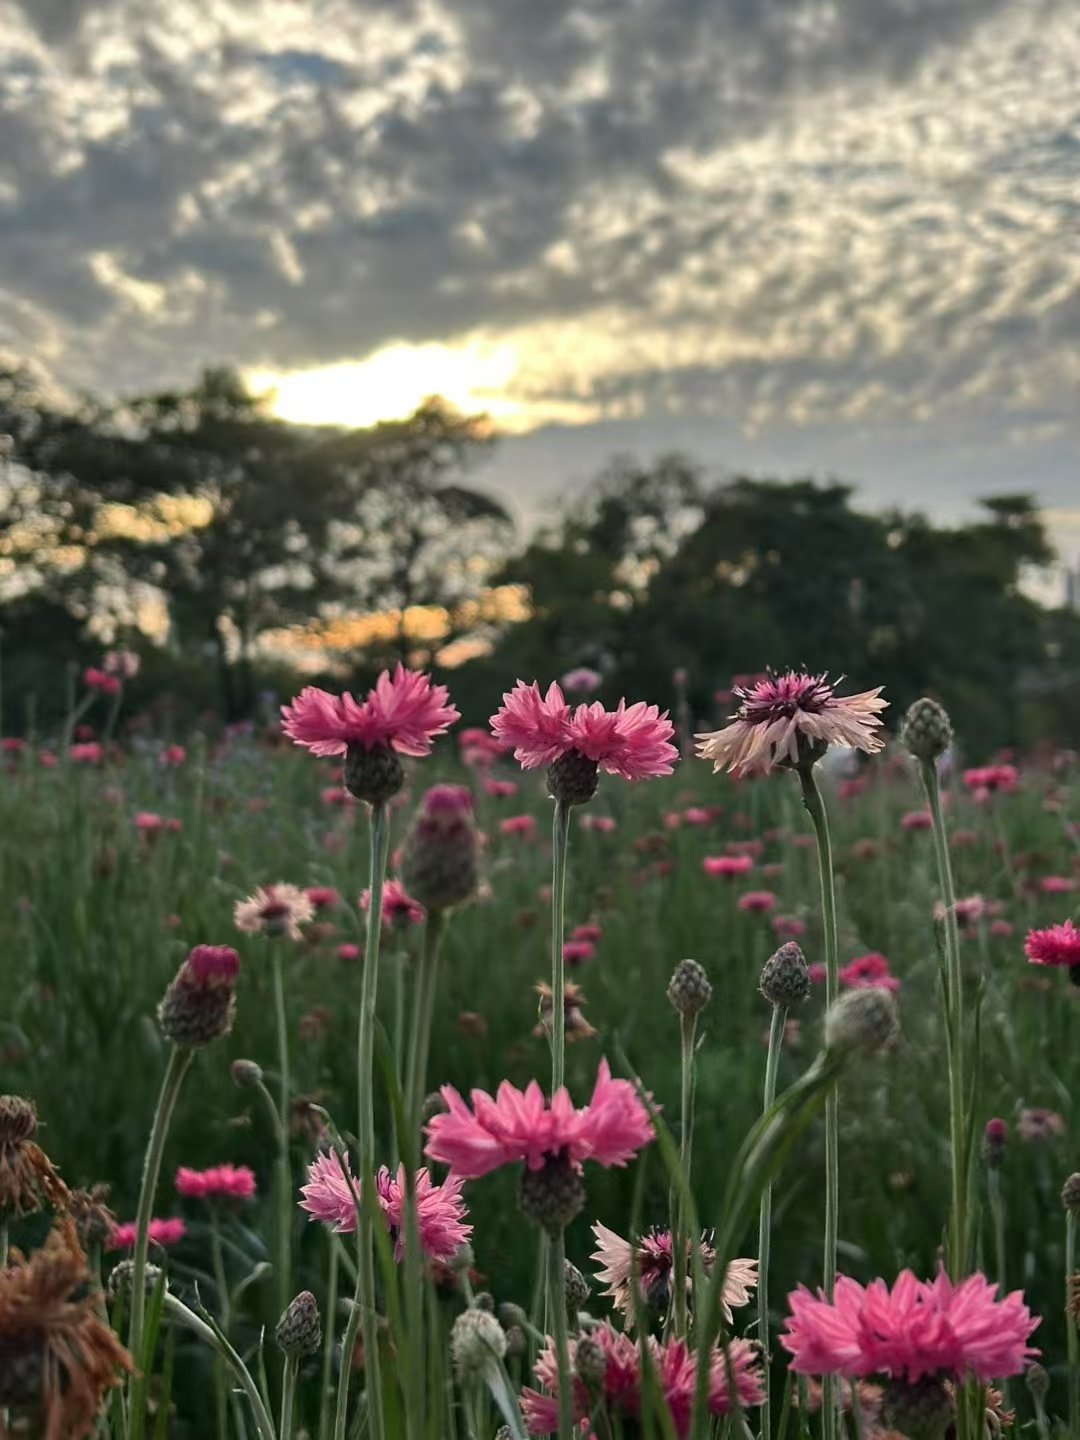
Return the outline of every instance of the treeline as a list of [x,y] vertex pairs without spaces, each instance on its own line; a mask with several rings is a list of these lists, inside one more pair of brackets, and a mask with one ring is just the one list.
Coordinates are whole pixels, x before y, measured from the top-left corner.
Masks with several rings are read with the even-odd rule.
[[228,720],[251,714],[267,691],[282,693],[321,665],[325,683],[360,685],[394,656],[434,666],[454,664],[453,695],[468,717],[483,718],[513,678],[552,677],[584,664],[604,675],[604,693],[675,703],[674,672],[685,669],[690,714],[711,720],[734,674],[791,664],[847,673],[859,687],[882,683],[898,708],[922,692],[941,696],[971,744],[983,747],[1074,737],[1080,728],[1080,615],[1041,607],[1021,587],[1025,573],[1053,560],[1035,505],[1024,495],[988,499],[976,521],[949,529],[899,511],[869,515],[853,508],[848,486],[740,478],[717,483],[685,457],[670,456],[648,467],[618,460],[541,532],[522,544],[506,509],[467,477],[494,437],[486,422],[429,401],[407,420],[363,430],[300,427],[275,420],[229,371],[208,372],[191,391],[154,394],[107,406],[90,397],[74,408],[49,404],[23,371],[0,373],[0,648],[4,732],[56,722],[68,701],[69,677],[100,654],[104,638],[140,650],[144,667],[124,699],[130,711],[167,708],[177,724],[206,711]]

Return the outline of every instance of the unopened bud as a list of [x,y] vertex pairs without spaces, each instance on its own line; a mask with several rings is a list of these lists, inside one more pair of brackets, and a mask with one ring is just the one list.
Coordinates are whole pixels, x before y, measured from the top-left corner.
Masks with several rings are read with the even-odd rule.
[[465,903],[477,893],[480,881],[480,836],[474,819],[472,796],[464,786],[440,784],[428,790],[403,845],[401,863],[401,876],[406,889],[429,913],[447,910]]
[[260,1066],[254,1060],[239,1058],[232,1062],[230,1069],[231,1078],[238,1087],[245,1088],[257,1086],[262,1080],[263,1072]]
[[984,1129],[981,1152],[984,1165],[989,1169],[999,1169],[1003,1163],[1004,1159],[1008,1134],[1008,1126],[1006,1120],[997,1117],[988,1120]]
[[321,1321],[317,1302],[312,1292],[304,1291],[296,1296],[282,1315],[275,1330],[275,1340],[279,1348],[288,1356],[299,1358],[315,1353],[320,1348],[322,1341]]
[[919,760],[932,764],[948,749],[953,737],[950,719],[945,709],[937,702],[927,697],[916,700],[909,708],[902,723],[900,734],[901,743]]
[[460,1379],[479,1379],[490,1373],[493,1367],[505,1356],[507,1348],[506,1334],[494,1316],[485,1311],[470,1307],[457,1317],[451,1330],[450,1343],[451,1355],[455,1370]]
[[862,987],[845,991],[826,1013],[824,1036],[827,1050],[840,1053],[857,1053],[869,1056],[877,1055],[891,1046],[897,1037],[899,1028],[896,1001],[893,992],[881,987]]
[[158,1020],[165,1037],[180,1048],[200,1047],[228,1034],[232,1028],[235,1012],[235,988],[240,964],[239,955],[232,947],[200,945],[192,949],[169,986],[158,1008]]
[[765,964],[760,976],[760,991],[775,1008],[789,1008],[803,1001],[809,996],[811,987],[808,968],[803,952],[797,943],[791,940],[780,947]]
[[498,1315],[501,1322],[508,1331],[514,1327],[525,1327],[528,1323],[528,1317],[523,1307],[512,1302],[505,1302],[498,1307]]
[[574,1369],[578,1378],[589,1388],[596,1388],[603,1384],[607,1368],[607,1358],[602,1346],[594,1339],[584,1335],[576,1344],[574,1359]]
[[704,969],[695,959],[687,958],[677,963],[666,990],[671,1006],[682,1016],[694,1016],[706,1007],[711,996],[712,988]]
[[1040,1406],[1044,1403],[1050,1387],[1050,1377],[1045,1368],[1036,1362],[1030,1362],[1025,1370],[1024,1377],[1026,1386],[1036,1404]]
[[[108,1277],[107,1290],[110,1299],[116,1300],[122,1295],[131,1295],[135,1266],[133,1259],[125,1259],[117,1263]],[[147,1263],[144,1268],[143,1281],[146,1295],[153,1294],[163,1273],[160,1267]]]
[[570,1261],[565,1261],[564,1284],[567,1316],[570,1324],[576,1326],[578,1314],[585,1306],[591,1293],[590,1286],[581,1272]]
[[1062,1203],[1067,1212],[1074,1217],[1080,1216],[1080,1173],[1073,1173],[1066,1180],[1061,1192]]

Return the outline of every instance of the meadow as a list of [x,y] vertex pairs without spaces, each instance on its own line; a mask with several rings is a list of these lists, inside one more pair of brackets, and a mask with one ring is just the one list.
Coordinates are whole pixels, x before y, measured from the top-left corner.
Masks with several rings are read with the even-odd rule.
[[[270,1338],[285,1295],[311,1290],[323,1311],[324,1351],[298,1366],[298,1433],[324,1438],[344,1321],[326,1303],[331,1236],[294,1205],[307,1168],[335,1130],[351,1139],[358,1105],[356,1043],[367,919],[360,902],[370,871],[369,809],[342,789],[340,758],[315,758],[290,743],[273,720],[212,736],[156,734],[150,726],[110,738],[104,697],[52,744],[5,742],[0,814],[0,1090],[36,1104],[39,1142],[69,1187],[105,1184],[116,1221],[135,1221],[147,1143],[170,1048],[155,1017],[160,1000],[193,945],[234,946],[242,957],[231,1033],[197,1050],[168,1131],[152,1213],[184,1222],[149,1258],[167,1267],[169,1288],[227,1323],[232,1344],[256,1374],[262,1335],[275,1409],[278,1363]],[[571,807],[565,920],[567,981],[581,988],[582,1035],[569,1023],[564,1075],[576,1104],[586,1101],[604,1055],[616,1074],[640,1074],[677,1141],[681,1082],[680,1019],[665,993],[676,964],[693,956],[713,987],[697,1022],[692,1187],[703,1226],[711,1228],[744,1138],[760,1117],[772,1007],[758,989],[763,965],[784,942],[795,939],[813,968],[826,959],[816,842],[792,772],[735,780],[685,752],[671,776],[632,781],[604,774],[594,800]],[[1077,988],[1062,971],[1026,962],[1025,934],[1076,916],[1080,891],[1080,784],[1075,754],[971,755],[960,736],[941,770],[964,982],[973,1020],[965,1113],[974,1144],[970,1249],[976,1267],[1043,1317],[1032,1338],[1050,1380],[1044,1415],[1019,1376],[1006,1389],[1017,1432],[1064,1433],[1076,1368],[1067,1366],[1065,1179],[1079,1167]],[[943,1009],[941,888],[925,800],[914,760],[893,740],[882,753],[817,766],[833,833],[841,989],[883,979],[898,999],[900,1034],[884,1053],[847,1064],[839,1078],[839,1269],[862,1282],[910,1269],[932,1279],[947,1238],[950,1208],[950,1100]],[[480,893],[446,917],[424,1089],[551,1085],[551,1045],[540,1019],[538,985],[551,983],[552,806],[543,774],[449,732],[426,758],[405,759],[406,785],[388,804],[390,865],[425,790],[442,782],[469,788],[482,838]],[[820,1285],[825,1163],[823,1124],[817,1115],[794,1138],[773,1183],[770,1276],[774,1368],[773,1433],[816,1433],[817,1418],[785,1404],[784,1351],[775,1341],[796,1284]],[[535,1314],[537,1236],[516,1205],[516,1175],[507,1166],[465,1184],[473,1268],[443,1267],[431,1302],[442,1334],[477,1292]],[[596,1277],[594,1222],[626,1234],[669,1225],[673,1179],[657,1144],[624,1168],[586,1167],[587,1204],[565,1230],[566,1255],[591,1284],[587,1315],[611,1314]],[[148,1435],[257,1434],[232,1398],[223,1419],[212,1349],[164,1317],[150,1394]],[[380,1158],[399,1148],[384,1065],[401,1058],[412,1021],[425,925],[406,913],[382,932],[373,1108]],[[283,974],[290,1097],[291,1276],[277,1274],[279,1153],[274,1125],[282,1056],[275,1016],[274,966]],[[280,882],[317,892],[299,938],[237,930],[233,909],[259,887]],[[780,1092],[808,1070],[821,1045],[825,984],[815,969],[808,1000],[790,1009],[778,1063]],[[210,1201],[177,1193],[175,1172],[224,1165],[251,1167],[254,1196]],[[431,1433],[490,1439],[503,1419],[488,1395],[449,1401]],[[28,1252],[43,1241],[47,1215],[10,1219],[10,1242]],[[512,1386],[530,1383],[534,1343],[503,1361]],[[757,1255],[757,1209],[735,1238],[735,1255]],[[236,1082],[236,1060],[260,1066],[266,1092]],[[107,1240],[92,1257],[105,1277],[125,1251]],[[755,1336],[754,1304],[735,1312],[734,1334]],[[142,1434],[114,1401],[111,1434]],[[618,1433],[668,1435],[644,1417]],[[754,1416],[736,1418],[732,1434],[759,1432]],[[374,1433],[360,1405],[350,1433]]]

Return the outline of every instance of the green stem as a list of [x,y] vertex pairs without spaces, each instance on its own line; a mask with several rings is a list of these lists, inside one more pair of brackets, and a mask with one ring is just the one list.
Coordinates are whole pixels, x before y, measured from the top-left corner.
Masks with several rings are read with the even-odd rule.
[[[835,888],[831,843],[827,814],[811,765],[804,765],[798,769],[803,801],[814,828],[817,842],[826,970],[826,1008],[834,1004],[838,994],[838,942]],[[838,1092],[835,1084],[826,1096],[825,1117],[825,1221],[823,1283],[826,1297],[832,1300],[837,1266],[839,1194]],[[824,1440],[835,1440],[837,1416],[834,1377],[823,1377],[822,1411]]]
[[[757,1300],[758,1316],[758,1341],[763,1349],[763,1374],[764,1396],[760,1408],[760,1434],[763,1440],[769,1440],[771,1433],[770,1364],[768,1280],[770,1257],[772,1196],[772,1183],[768,1180],[762,1190],[759,1207],[758,1274]],[[763,1095],[763,1113],[770,1111],[775,1102],[780,1053],[783,1041],[787,1010],[783,1005],[777,1005],[773,1008]]]
[[275,1429],[262,1398],[258,1386],[240,1357],[228,1341],[166,1289],[164,1296],[164,1308],[167,1313],[194,1333],[219,1353],[228,1363],[236,1375],[249,1401],[260,1440],[277,1440]]
[[0,1216],[0,1270],[6,1269],[7,1263],[7,1258],[9,1246],[9,1239],[8,1222],[6,1217]]
[[318,1440],[328,1440],[330,1413],[330,1398],[333,1392],[332,1375],[333,1345],[332,1341],[337,1317],[338,1270],[339,1263],[337,1243],[331,1238],[326,1317],[326,1339],[324,1343],[319,1414]]
[[[216,1210],[211,1215],[211,1251],[213,1270],[218,1297],[219,1324],[223,1333],[227,1338],[230,1326],[230,1297],[225,1270],[218,1218]],[[220,1440],[227,1440],[228,1432],[227,1422],[228,1400],[221,1358],[216,1356],[213,1370],[218,1431]]]
[[429,912],[424,929],[411,1028],[406,1097],[406,1112],[409,1134],[405,1157],[408,1169],[414,1168],[415,1148],[418,1142],[421,1110],[425,1094],[429,1050],[442,937],[445,929],[445,914],[440,911]]
[[1007,1294],[1006,1279],[1005,1219],[1000,1173],[997,1168],[989,1168],[987,1175],[987,1184],[994,1234],[996,1281],[1002,1295]]
[[552,1097],[564,1081],[565,1041],[565,966],[563,948],[566,872],[570,807],[557,799],[555,806],[553,825],[552,933],[551,942],[552,964],[552,1022],[551,1041],[552,1063]]
[[274,945],[272,951],[272,970],[278,1051],[280,1124],[277,1163],[277,1228],[278,1314],[283,1313],[291,1299],[292,1179],[288,1135],[290,1100],[289,1053],[282,956],[280,943]]
[[[1076,1319],[1066,1312],[1066,1323],[1068,1382],[1068,1410],[1069,1420],[1068,1435],[1073,1436],[1080,1435],[1080,1368],[1080,1347]],[[1066,1304],[1069,1298],[1069,1281],[1075,1270],[1076,1228],[1075,1217],[1071,1211],[1067,1213],[1066,1226],[1065,1268],[1066,1272]]]
[[[348,1398],[354,1348],[361,1321],[363,1289],[363,1277],[358,1263],[356,1285],[343,1339],[339,1371],[334,1430],[334,1440],[345,1440],[347,1422]],[[365,1339],[365,1371],[367,1366],[366,1343]]]
[[568,1331],[565,1279],[565,1245],[564,1232],[560,1231],[552,1240],[549,1251],[548,1290],[548,1307],[552,1322],[558,1379],[559,1440],[573,1440],[573,1424],[571,1398],[571,1377],[569,1364]]
[[[690,1185],[693,1141],[693,1098],[694,1054],[697,1017],[696,1013],[680,1014],[681,1061],[680,1160],[686,1185]],[[687,1290],[686,1253],[688,1248],[687,1219],[684,1206],[679,1200],[674,1204],[673,1245],[673,1266],[672,1273],[675,1335],[682,1337],[687,1333]]]
[[294,1429],[296,1385],[298,1362],[296,1354],[288,1354],[285,1359],[283,1376],[280,1421],[280,1440],[292,1440]]
[[[135,1364],[145,1371],[148,1367],[148,1358],[142,1355],[146,1303],[145,1276],[148,1252],[148,1232],[167,1134],[180,1090],[193,1056],[192,1049],[172,1045],[158,1099],[145,1158],[137,1215],[132,1278],[132,1293],[128,1349]],[[145,1413],[143,1405],[138,1403],[131,1417],[132,1440],[137,1440],[143,1429]],[[132,1396],[138,1395],[141,1403],[145,1384],[144,1380],[133,1381]]]
[[[357,1047],[359,1187],[373,1186],[375,1173],[374,1080],[374,1041],[379,957],[382,929],[382,897],[387,858],[389,830],[386,806],[381,803],[371,808],[369,901],[361,987],[361,1000]],[[374,1232],[370,1205],[360,1204],[358,1220],[358,1273],[354,1305],[346,1333],[349,1344],[343,1353],[335,1433],[337,1440],[344,1440],[351,1360],[351,1343],[355,1338],[358,1316],[364,1339],[365,1384],[368,1402],[370,1440],[383,1440],[384,1434],[375,1288]]]

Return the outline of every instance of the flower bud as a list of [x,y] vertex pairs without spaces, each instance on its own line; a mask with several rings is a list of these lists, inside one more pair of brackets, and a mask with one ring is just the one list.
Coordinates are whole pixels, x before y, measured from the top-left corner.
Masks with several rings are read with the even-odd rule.
[[983,1162],[987,1169],[999,1169],[1004,1161],[1008,1132],[1007,1121],[998,1117],[988,1120],[984,1129],[981,1151]]
[[235,1013],[235,987],[240,964],[239,954],[231,947],[201,945],[193,948],[175,976],[158,1008],[158,1019],[164,1036],[179,1047],[193,1048],[225,1036],[231,1031]]
[[564,1151],[559,1156],[548,1156],[541,1168],[534,1170],[526,1167],[522,1173],[519,1188],[519,1205],[524,1214],[538,1223],[554,1238],[576,1217],[585,1204],[585,1191],[581,1176]]
[[707,1004],[711,996],[712,988],[704,969],[695,959],[687,958],[678,962],[672,974],[667,989],[667,995],[672,1006],[680,1015],[685,1017],[697,1015]]
[[494,1315],[495,1309],[495,1301],[493,1296],[490,1292],[482,1291],[476,1293],[473,1300],[473,1307]]
[[760,976],[760,991],[775,1008],[788,1008],[805,1000],[809,995],[811,986],[807,964],[803,952],[797,943],[791,940],[780,947],[766,963]]
[[568,1321],[572,1326],[576,1326],[579,1313],[587,1303],[591,1290],[589,1285],[582,1273],[570,1261],[564,1261],[564,1289]]
[[474,897],[479,887],[480,839],[474,818],[472,796],[464,786],[441,784],[430,788],[423,797],[420,810],[404,842],[401,863],[401,877],[407,891],[429,912],[443,911],[462,904]]
[[522,1306],[512,1302],[504,1302],[498,1308],[498,1316],[505,1329],[509,1330],[515,1327],[524,1327],[528,1325],[528,1317]]
[[[111,1271],[107,1283],[107,1291],[109,1298],[115,1301],[122,1295],[130,1295],[134,1274],[135,1265],[133,1259],[125,1259],[118,1262]],[[156,1289],[162,1274],[162,1268],[147,1262],[144,1269],[144,1290],[149,1297]]]
[[452,1361],[459,1380],[483,1379],[505,1355],[507,1348],[506,1334],[494,1316],[485,1311],[471,1308],[458,1315],[451,1330],[450,1343]]
[[375,806],[384,804],[403,788],[405,780],[404,770],[398,755],[389,745],[377,744],[369,748],[351,743],[347,748],[344,769],[344,787],[353,797]]
[[1080,1217],[1080,1173],[1073,1173],[1066,1180],[1061,1192],[1062,1203],[1067,1212],[1074,1217]]
[[564,806],[581,805],[591,800],[597,791],[599,780],[598,763],[572,747],[552,763],[547,772],[548,793]]
[[953,737],[950,719],[944,708],[937,702],[927,697],[923,697],[912,704],[906,713],[901,727],[900,736],[901,743],[918,759],[927,763],[933,763],[948,749]]
[[243,1058],[238,1058],[231,1063],[230,1072],[233,1082],[240,1088],[256,1087],[262,1080],[263,1072],[260,1066],[252,1060]]
[[597,1341],[588,1336],[583,1336],[577,1343],[574,1356],[574,1369],[577,1376],[588,1388],[595,1388],[601,1386],[605,1378],[607,1366],[607,1358],[603,1348]]
[[896,999],[892,991],[879,987],[862,987],[846,991],[830,1008],[825,1016],[825,1044],[827,1050],[840,1053],[858,1053],[868,1056],[876,1055],[893,1045],[899,1030]]
[[1030,1362],[1024,1371],[1024,1378],[1026,1386],[1037,1406],[1041,1407],[1044,1403],[1050,1387],[1050,1377],[1045,1368],[1036,1362]]
[[299,1358],[316,1353],[322,1344],[321,1319],[316,1299],[310,1291],[304,1291],[297,1295],[283,1313],[275,1330],[275,1342],[286,1356]]

